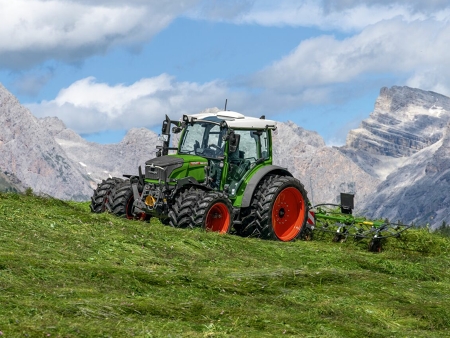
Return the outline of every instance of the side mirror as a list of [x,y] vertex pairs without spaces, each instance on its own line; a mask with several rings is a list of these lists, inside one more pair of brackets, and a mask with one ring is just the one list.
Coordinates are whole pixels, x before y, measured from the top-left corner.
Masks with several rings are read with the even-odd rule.
[[229,152],[232,153],[236,152],[237,149],[239,145],[240,140],[240,136],[239,134],[235,134],[234,131],[229,134]]
[[166,118],[163,122],[162,127],[162,134],[166,135],[170,135],[170,124],[171,122],[168,116],[166,114]]

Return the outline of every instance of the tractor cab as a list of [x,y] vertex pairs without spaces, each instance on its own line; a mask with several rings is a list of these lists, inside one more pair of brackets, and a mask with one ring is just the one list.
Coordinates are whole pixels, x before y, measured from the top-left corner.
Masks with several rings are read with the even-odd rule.
[[272,164],[270,129],[275,129],[275,122],[269,120],[247,117],[236,112],[228,111],[222,111],[214,114],[200,114],[183,116],[182,128],[183,132],[178,147],[178,155],[184,156],[193,154],[205,158],[209,164],[205,168],[207,185],[214,189],[226,191],[231,197],[235,195],[246,174],[259,164]]

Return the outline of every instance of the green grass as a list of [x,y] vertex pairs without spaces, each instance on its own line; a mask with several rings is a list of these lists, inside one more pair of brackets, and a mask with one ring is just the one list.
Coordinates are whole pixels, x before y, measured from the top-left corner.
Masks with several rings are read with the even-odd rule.
[[408,230],[400,240],[388,239],[381,254],[369,253],[364,243],[334,243],[328,238],[306,242],[280,243],[191,230],[174,229],[160,224],[157,220],[146,223],[122,220],[107,214],[91,214],[87,203],[76,203],[9,193],[0,195],[0,330],[4,337],[267,337],[441,337],[450,336],[450,277],[450,238],[423,230]]

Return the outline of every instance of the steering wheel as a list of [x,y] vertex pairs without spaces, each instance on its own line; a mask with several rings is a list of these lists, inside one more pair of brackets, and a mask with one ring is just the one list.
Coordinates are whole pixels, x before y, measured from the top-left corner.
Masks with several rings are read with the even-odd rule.
[[213,149],[215,152],[215,154],[216,156],[224,154],[223,153],[223,152],[222,148],[218,146],[215,144],[209,144],[208,147]]

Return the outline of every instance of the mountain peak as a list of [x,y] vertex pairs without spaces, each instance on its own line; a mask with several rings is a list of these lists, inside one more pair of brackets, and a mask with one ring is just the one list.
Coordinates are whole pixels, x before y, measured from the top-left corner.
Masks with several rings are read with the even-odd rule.
[[[25,186],[32,187],[36,193],[41,193],[64,199],[82,200],[91,196],[90,179],[77,169],[76,164],[71,161],[55,140],[47,128],[43,126],[41,121],[34,117],[29,110],[22,106],[15,96],[1,86],[0,93],[0,166],[2,171],[13,174]],[[61,127],[56,123],[56,130]]]
[[390,88],[383,87],[376,101],[374,110],[366,120],[362,121],[360,128],[349,131],[345,148],[363,150],[374,155],[381,155],[393,157],[400,157],[409,156],[441,139],[446,125],[450,120],[450,98],[443,95],[428,91],[406,87],[395,86]]

